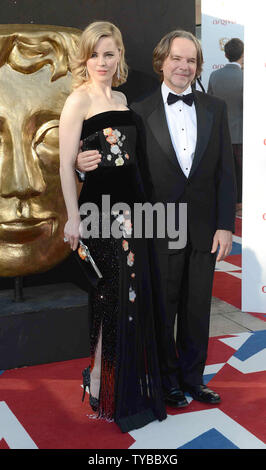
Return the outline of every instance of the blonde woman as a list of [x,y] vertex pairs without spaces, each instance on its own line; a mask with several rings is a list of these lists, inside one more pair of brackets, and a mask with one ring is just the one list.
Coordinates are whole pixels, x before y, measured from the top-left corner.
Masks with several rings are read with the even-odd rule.
[[[74,81],[74,90],[65,103],[60,120],[60,176],[68,217],[64,232],[65,237],[74,251],[78,248],[80,237],[80,207],[89,202],[99,209],[99,233],[86,239],[83,232],[83,239],[103,276],[102,282],[92,289],[91,300],[92,322],[89,367],[83,371],[84,390],[89,387],[91,407],[97,417],[116,422],[124,433],[143,426],[156,419],[162,420],[166,418],[166,414],[161,384],[159,360],[157,355],[158,339],[155,332],[162,332],[163,314],[158,296],[159,291],[153,271],[154,264],[149,240],[131,237],[133,220],[127,213],[114,214],[102,207],[103,196],[108,197],[110,207],[122,202],[132,209],[135,202],[144,202],[146,198],[141,176],[145,166],[139,148],[140,137],[136,117],[127,106],[126,96],[112,89],[126,81],[127,71],[123,41],[119,29],[111,23],[98,21],[90,24],[82,34],[76,55],[72,62],[72,70]],[[81,139],[85,150],[95,149],[100,153],[95,171],[87,172],[79,198],[77,194],[75,178],[75,161]],[[121,238],[106,234],[103,227],[109,216],[111,223],[118,222]]]

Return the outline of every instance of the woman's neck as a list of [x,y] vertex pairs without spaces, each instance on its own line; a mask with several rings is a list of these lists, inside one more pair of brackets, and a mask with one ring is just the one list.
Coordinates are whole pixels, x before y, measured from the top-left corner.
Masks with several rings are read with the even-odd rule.
[[88,91],[90,91],[97,95],[102,97],[109,101],[110,100],[113,98],[112,88],[111,87],[111,83],[101,83],[97,82],[93,81],[95,82],[91,82],[87,85]]

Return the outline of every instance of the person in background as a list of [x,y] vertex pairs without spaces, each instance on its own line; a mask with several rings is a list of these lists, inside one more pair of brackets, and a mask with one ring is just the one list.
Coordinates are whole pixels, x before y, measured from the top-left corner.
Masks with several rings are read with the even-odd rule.
[[235,166],[237,189],[237,193],[236,216],[242,216],[242,157],[243,135],[243,77],[244,55],[244,42],[238,38],[233,38],[225,44],[224,49],[225,55],[229,62],[222,68],[213,72],[210,76],[208,86],[208,93],[221,98],[226,102],[227,106],[229,126],[232,143]]

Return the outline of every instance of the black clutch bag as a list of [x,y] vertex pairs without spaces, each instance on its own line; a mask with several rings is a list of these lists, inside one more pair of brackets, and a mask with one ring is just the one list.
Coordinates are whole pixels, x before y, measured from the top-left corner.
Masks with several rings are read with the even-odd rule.
[[99,131],[94,133],[88,136],[83,139],[82,148],[83,151],[88,150],[99,150],[101,147]]

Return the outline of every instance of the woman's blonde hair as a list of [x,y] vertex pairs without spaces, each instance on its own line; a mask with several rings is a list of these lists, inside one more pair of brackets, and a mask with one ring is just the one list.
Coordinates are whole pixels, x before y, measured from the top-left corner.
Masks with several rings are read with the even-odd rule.
[[160,77],[161,81],[163,81],[162,67],[165,60],[169,55],[172,43],[175,38],[184,38],[190,40],[194,43],[197,53],[197,66],[194,82],[196,78],[200,76],[202,71],[203,62],[203,58],[202,49],[200,43],[196,37],[191,33],[187,31],[180,30],[176,30],[169,33],[163,37],[155,48],[153,52],[153,66],[154,70]]
[[89,80],[86,64],[87,60],[91,57],[97,43],[102,37],[112,37],[114,40],[120,52],[120,59],[118,63],[118,68],[117,73],[115,73],[113,77],[112,86],[116,87],[126,82],[128,71],[128,67],[125,60],[125,50],[121,33],[119,29],[112,23],[104,21],[98,21],[90,24],[82,33],[77,49],[70,62],[73,80],[73,88],[76,88]]

